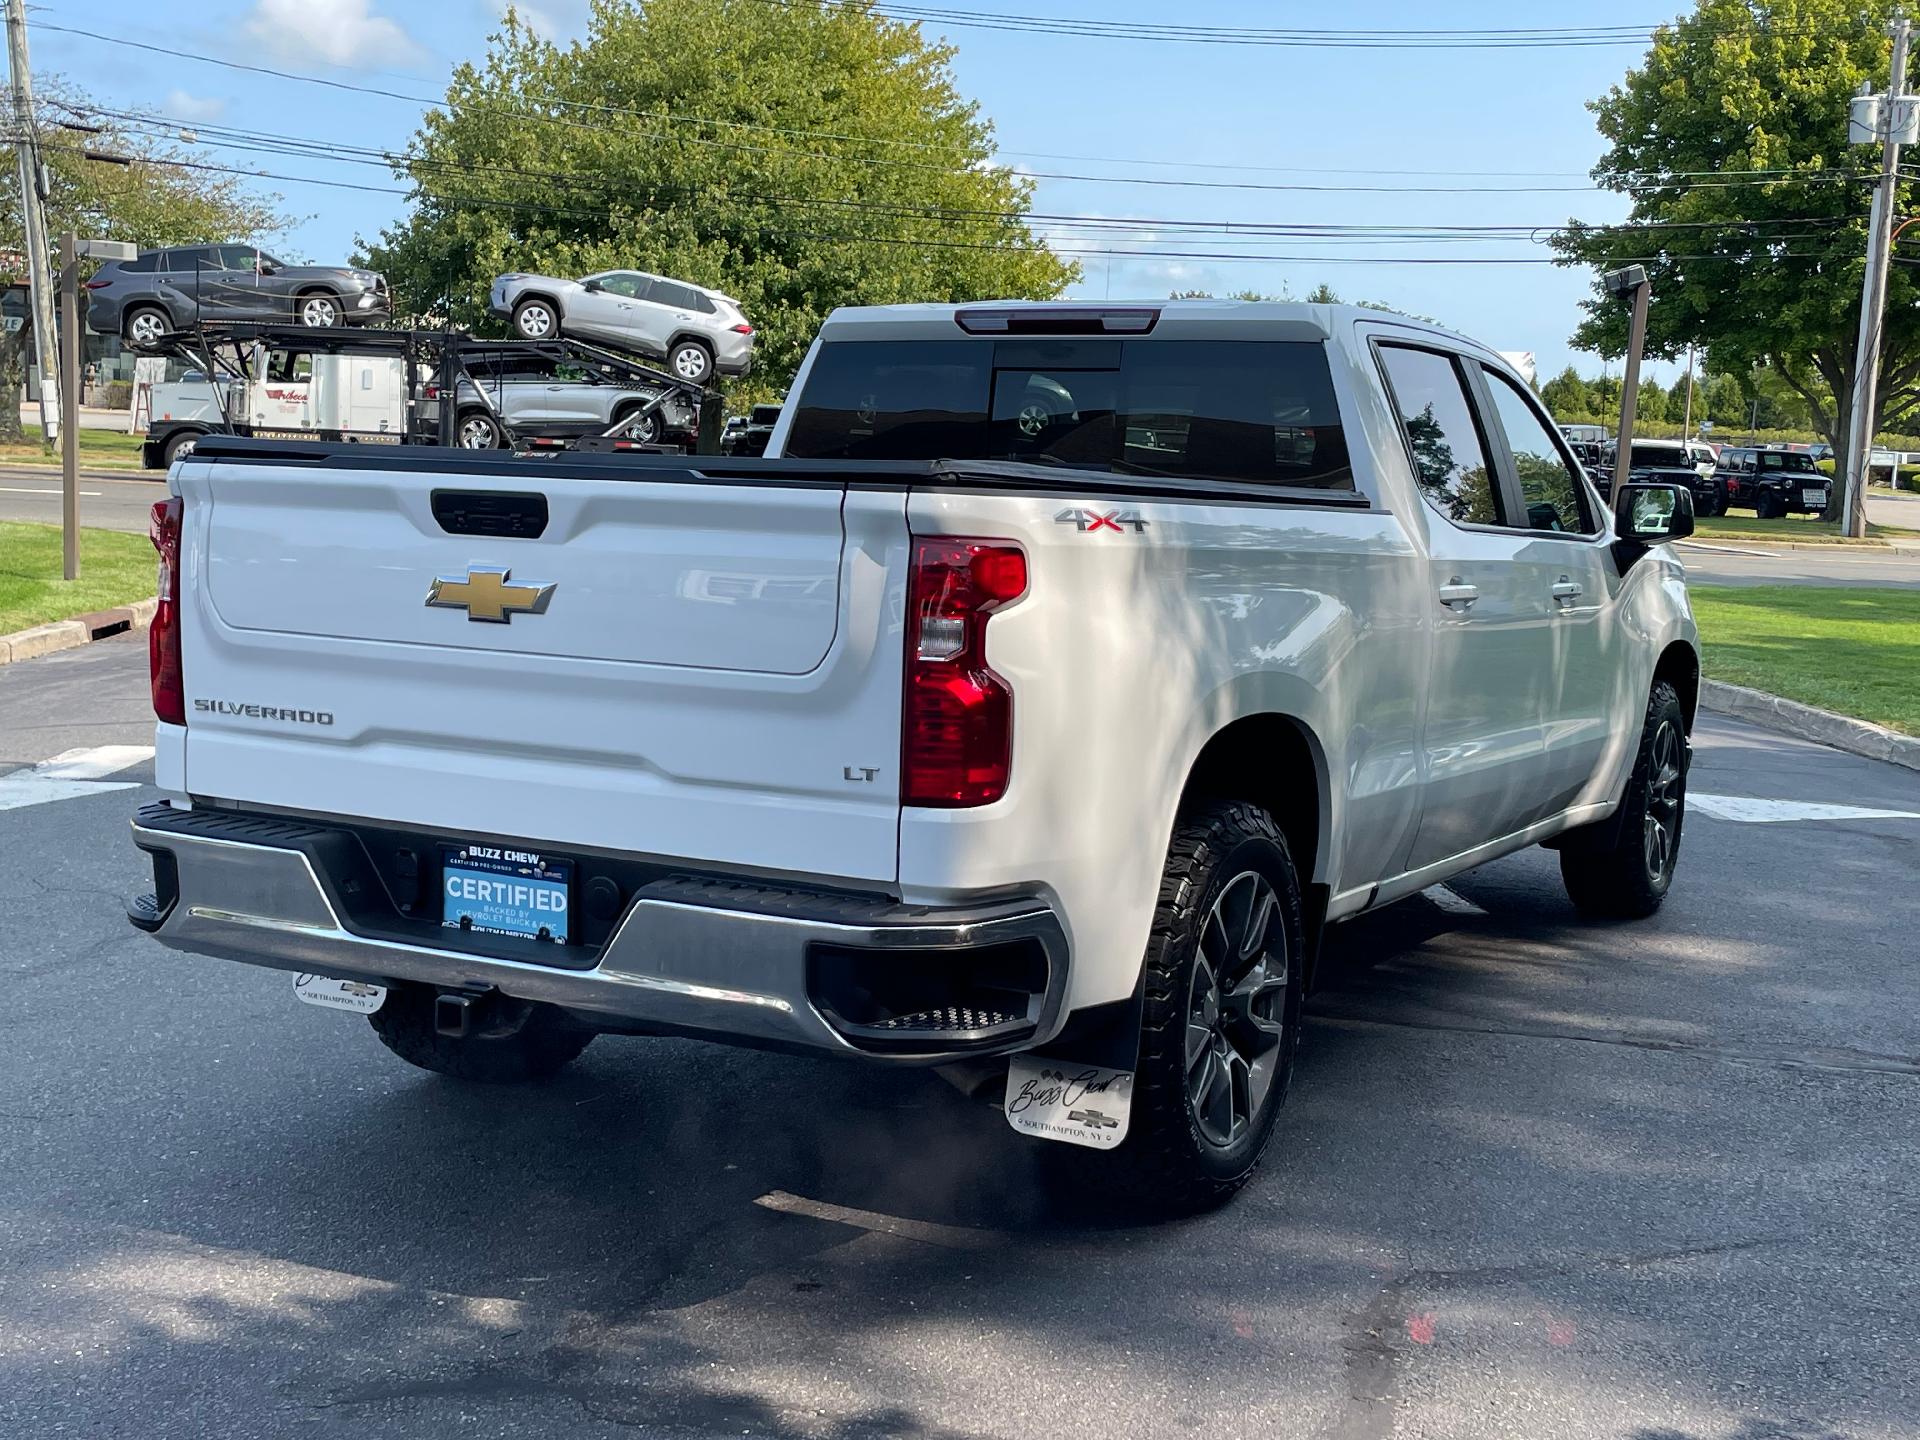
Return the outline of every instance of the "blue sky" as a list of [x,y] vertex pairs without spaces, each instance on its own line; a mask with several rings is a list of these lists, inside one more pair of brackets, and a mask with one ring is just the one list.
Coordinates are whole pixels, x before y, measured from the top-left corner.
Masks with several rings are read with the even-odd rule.
[[[1122,176],[1120,183],[1042,179],[1035,209],[1058,214],[1269,223],[1551,226],[1573,216],[1606,222],[1624,216],[1625,202],[1587,187],[1601,145],[1586,105],[1639,60],[1640,46],[1489,50],[1285,49],[1050,36],[953,27],[958,82],[993,121],[1006,159],[1033,169]],[[96,0],[84,9],[30,5],[34,69],[68,76],[108,106],[396,150],[414,130],[421,107],[141,52],[43,28],[53,24],[426,96],[441,94],[449,64],[478,55],[503,6],[490,0]],[[1173,289],[1305,291],[1324,280],[1343,294],[1433,316],[1502,349],[1536,351],[1544,378],[1571,360],[1590,372],[1599,362],[1567,346],[1587,284],[1584,276],[1542,264],[1446,265],[1407,263],[1451,254],[1538,260],[1548,252],[1531,241],[1350,243],[1212,236],[1195,242],[1146,232],[1112,247],[1326,257],[1296,261],[1083,256],[1082,296],[1163,296]],[[1673,0],[1622,10],[1586,0],[1452,0],[1445,6],[1384,0],[1278,5],[1218,0],[1173,7],[1141,0],[993,0],[975,10],[1213,26],[1399,29],[1643,24],[1670,18]],[[400,196],[274,182],[301,221],[280,249],[307,258],[335,260],[400,213]],[[356,164],[217,152],[221,162],[365,184],[392,184],[382,171]],[[585,0],[540,0],[521,16],[564,39],[584,24]],[[1499,187],[1508,193],[1355,193],[1355,186]],[[1145,177],[1329,189],[1215,189],[1140,183]],[[1028,152],[1117,159],[1118,165],[1033,159]]]

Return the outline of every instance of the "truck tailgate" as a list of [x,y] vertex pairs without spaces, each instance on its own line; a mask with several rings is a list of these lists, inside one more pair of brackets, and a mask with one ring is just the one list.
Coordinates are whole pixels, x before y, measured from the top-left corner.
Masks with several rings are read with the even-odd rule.
[[786,484],[708,479],[674,468],[599,479],[528,464],[458,473],[227,460],[183,465],[183,663],[189,710],[182,787],[201,797],[511,839],[886,883],[896,876],[902,591],[907,561],[904,495],[811,476]]

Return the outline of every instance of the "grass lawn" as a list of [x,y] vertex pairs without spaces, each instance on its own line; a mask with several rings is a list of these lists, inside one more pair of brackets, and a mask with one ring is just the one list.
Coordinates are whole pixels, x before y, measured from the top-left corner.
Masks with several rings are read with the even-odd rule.
[[1862,588],[1688,586],[1701,635],[1705,672],[1710,678],[1754,688],[1920,736],[1920,591]]
[[[81,428],[78,432],[80,465],[101,468],[140,468],[144,435],[118,431]],[[41,448],[42,428],[37,425],[23,426],[26,437],[25,444],[0,444],[0,463],[27,464],[47,464],[57,467],[60,463],[60,447],[57,439],[51,455]]]
[[[1861,543],[1842,536],[1837,524],[1812,517],[1790,516],[1766,520],[1740,515],[1713,516],[1696,519],[1696,536],[1707,539],[1761,539],[1790,540],[1815,543]],[[1867,529],[1868,539],[1893,539],[1920,538],[1920,531],[1869,523]]]
[[70,583],[62,580],[62,535],[59,527],[0,521],[0,635],[153,596],[157,557],[148,537],[87,528],[81,531],[80,579]]

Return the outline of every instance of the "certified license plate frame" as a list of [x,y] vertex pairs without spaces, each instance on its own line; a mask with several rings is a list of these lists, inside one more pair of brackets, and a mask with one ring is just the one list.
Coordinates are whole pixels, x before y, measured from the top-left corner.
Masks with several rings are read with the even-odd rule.
[[575,866],[573,861],[492,841],[471,841],[463,845],[443,845],[439,888],[443,929],[562,945],[574,943],[572,916]]

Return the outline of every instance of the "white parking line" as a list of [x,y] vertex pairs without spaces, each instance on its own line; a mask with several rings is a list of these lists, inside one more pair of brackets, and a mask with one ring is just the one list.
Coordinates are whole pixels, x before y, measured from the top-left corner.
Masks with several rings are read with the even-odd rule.
[[1871,808],[1829,803],[1792,801],[1696,792],[1688,792],[1685,799],[1689,808],[1717,819],[1742,823],[1773,823],[1797,821],[1828,821],[1870,819],[1920,819],[1920,812]]
[[[59,488],[0,486],[0,493],[13,493],[43,495],[59,495],[64,492]],[[103,492],[83,491],[76,492],[82,498],[98,498]]]
[[1488,912],[1473,902],[1460,895],[1445,884],[1437,884],[1424,888],[1421,894],[1447,913],[1464,916],[1485,916]]
[[153,758],[152,746],[111,745],[72,749],[28,769],[0,776],[0,810],[14,809],[95,794],[138,787],[138,782],[107,782],[103,778]]

